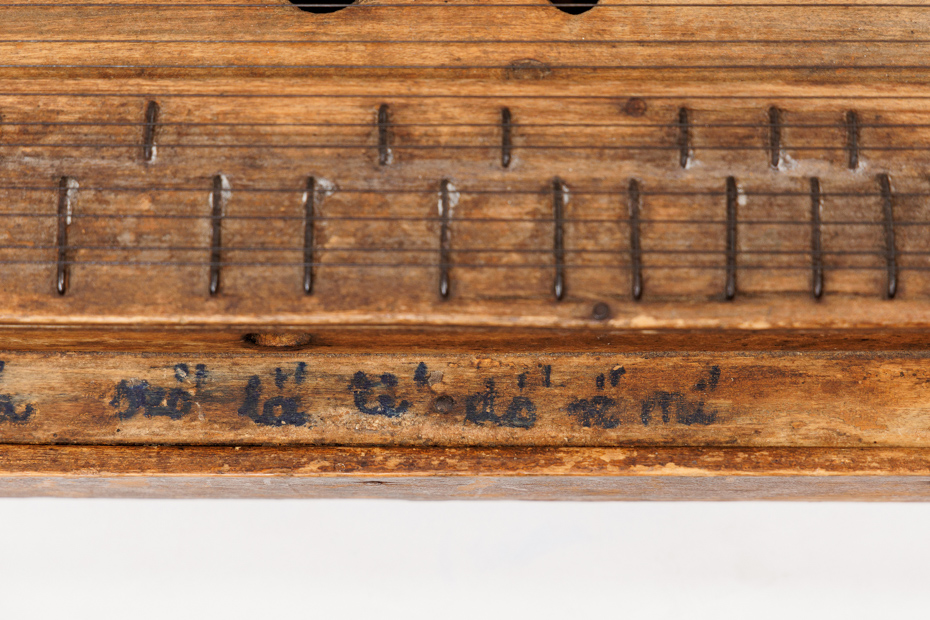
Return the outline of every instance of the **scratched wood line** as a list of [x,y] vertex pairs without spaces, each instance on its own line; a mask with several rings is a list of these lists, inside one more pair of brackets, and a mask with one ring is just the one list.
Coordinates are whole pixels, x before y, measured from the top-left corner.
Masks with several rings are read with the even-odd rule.
[[287,355],[54,354],[10,352],[4,356],[0,380],[0,442],[41,444],[180,444],[418,446],[691,446],[930,447],[930,392],[926,353],[813,353],[499,354],[486,357],[458,354],[344,354],[294,353]]

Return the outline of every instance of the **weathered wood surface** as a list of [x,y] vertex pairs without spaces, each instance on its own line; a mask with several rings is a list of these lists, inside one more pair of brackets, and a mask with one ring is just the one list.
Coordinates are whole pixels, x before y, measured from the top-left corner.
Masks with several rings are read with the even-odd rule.
[[[851,5],[687,3],[654,6],[604,2],[580,15],[569,15],[544,2],[361,3],[326,15],[303,12],[285,1],[247,0],[225,5],[131,2],[114,5],[4,6],[0,76],[0,196],[4,205],[0,281],[8,293],[0,303],[0,321],[45,324],[407,324],[646,329],[665,328],[781,329],[926,327],[930,266],[927,168],[930,163],[926,7],[860,2]],[[61,176],[77,183],[65,259],[70,274],[66,296],[55,294],[59,244],[57,209]],[[567,189],[563,223],[565,295],[555,301],[552,184],[557,177]],[[439,294],[441,221],[437,208],[442,180],[451,182],[448,300]],[[641,301],[634,301],[629,185],[632,179],[640,185]],[[306,187],[315,178],[312,296],[304,292]],[[727,290],[727,178],[737,188],[732,302],[723,303]],[[212,189],[216,175],[226,178],[221,251],[213,258]],[[822,257],[812,256],[811,179],[820,182]],[[208,293],[212,258],[220,259],[218,295]],[[822,264],[824,300],[812,295],[817,261]],[[888,246],[886,202],[891,202],[893,244]],[[897,274],[887,273],[891,252]]]
[[[390,104],[394,123],[483,123],[485,127],[396,127],[392,165],[380,167],[375,117],[383,98],[293,99],[270,94],[296,90],[292,82],[222,82],[270,98],[155,96],[85,97],[9,97],[4,109],[3,199],[8,216],[1,259],[11,263],[1,276],[9,293],[0,305],[0,319],[8,323],[157,324],[304,324],[511,325],[584,328],[767,328],[926,327],[930,220],[926,213],[930,187],[921,173],[930,163],[919,128],[875,128],[869,123],[918,124],[930,120],[922,100],[801,100],[785,106],[784,153],[794,163],[775,170],[768,163],[766,113],[773,100],[693,100],[691,139],[695,162],[683,171],[678,164],[678,96],[650,100],[644,117],[630,119],[621,111],[630,97],[588,100],[579,84],[492,85],[480,90],[516,94],[576,91],[583,100],[467,100],[399,100]],[[66,296],[55,295],[58,183],[62,175],[78,182],[69,241],[70,282]],[[212,177],[221,172],[228,180],[220,293],[209,296]],[[439,296],[440,224],[436,208],[441,179],[450,178],[458,194],[451,224],[451,291],[448,300]],[[555,301],[551,182],[558,176],[569,190],[564,225],[566,295]],[[894,303],[888,303],[883,199],[877,173],[891,171],[896,227],[897,288]],[[735,177],[738,191],[736,298],[724,304],[726,255],[726,178]],[[304,217],[308,176],[334,185],[317,196],[313,295],[304,294]],[[810,178],[821,180],[824,299],[812,296]],[[633,302],[628,187],[632,178],[641,183],[642,300]],[[161,108],[156,161],[141,161],[144,106],[155,97]],[[850,106],[859,108],[861,162],[856,170],[848,170],[844,116]],[[499,108],[506,103],[514,117],[512,164],[500,168]],[[97,127],[8,125],[34,118],[37,104],[47,117],[69,122],[111,121],[128,124]],[[359,86],[306,80],[296,92],[364,92]],[[212,85],[156,83],[168,92],[206,91]],[[298,117],[360,126],[292,127]],[[601,149],[526,148],[560,143],[605,146]],[[617,126],[573,129],[548,124],[585,122]],[[901,148],[908,142],[918,150],[866,151],[866,146]],[[458,83],[431,85],[430,93],[449,92]],[[73,92],[96,92],[99,87],[73,82]],[[805,144],[823,145],[831,151],[792,151]],[[235,126],[174,126],[170,123],[231,123]],[[440,145],[488,145],[482,149],[431,148]],[[607,303],[608,314],[596,321],[593,307]],[[357,145],[361,148],[308,148],[319,144]],[[38,92],[47,93],[52,83],[30,84]],[[606,89],[629,92],[630,85],[613,84]]]
[[930,476],[930,451],[925,449],[887,448],[725,448],[661,447],[597,448],[547,447],[453,448],[312,446],[292,447],[188,446],[27,446],[5,445],[0,456],[5,476],[86,475],[202,475],[267,475],[349,477],[441,475],[450,476],[524,476],[547,475],[582,476],[678,476],[701,477],[723,475],[767,476]]
[[3,443],[162,444],[268,445],[273,444],[472,446],[693,446],[930,447],[930,376],[926,352],[835,352],[504,354],[475,355],[446,353],[335,354],[308,351],[284,354],[235,354],[211,355],[68,353],[9,353],[4,356],[0,380],[0,439]]
[[7,496],[136,497],[308,497],[435,499],[504,499],[665,500],[688,499],[722,500],[794,499],[819,500],[927,501],[930,460],[926,450],[840,449],[698,449],[676,448],[624,449],[460,449],[307,447],[303,448],[217,447],[44,447],[4,446],[0,451],[0,494]]
[[[113,3],[11,3],[0,7],[0,493],[125,494],[226,494],[360,496],[377,487],[400,497],[692,497],[925,498],[930,425],[926,331],[930,323],[930,64],[930,8],[865,0],[849,3],[627,3],[605,0],[581,15],[568,15],[545,1],[362,2],[324,15],[303,12],[285,0],[200,3],[128,1]],[[369,485],[330,476],[404,477],[408,482]],[[717,481],[691,487],[690,477]]]

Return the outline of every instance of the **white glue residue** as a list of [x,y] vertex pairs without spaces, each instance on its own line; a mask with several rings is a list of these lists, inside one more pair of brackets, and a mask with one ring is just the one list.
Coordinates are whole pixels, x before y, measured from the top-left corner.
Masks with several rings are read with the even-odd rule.
[[66,224],[69,225],[72,223],[72,217],[75,201],[76,203],[77,192],[79,185],[75,179],[69,178],[67,181],[67,186],[65,198]]
[[[336,184],[329,180],[324,178],[315,178],[315,201],[319,201],[325,198],[332,196],[337,190]],[[306,191],[302,195],[302,204],[306,204],[309,197]]]
[[[459,201],[460,195],[455,186],[449,181],[446,185],[449,197],[449,210],[448,217],[451,218],[453,214],[454,209],[457,205]],[[442,191],[439,192],[438,208],[439,216],[443,218],[443,206]]]
[[[221,209],[224,210],[231,197],[231,186],[226,175],[219,175],[221,182]],[[208,201],[212,211],[214,207],[213,201],[214,197],[214,193],[210,191]]]
[[692,149],[688,148],[685,161],[684,170],[689,170],[697,163],[694,158],[694,153]]

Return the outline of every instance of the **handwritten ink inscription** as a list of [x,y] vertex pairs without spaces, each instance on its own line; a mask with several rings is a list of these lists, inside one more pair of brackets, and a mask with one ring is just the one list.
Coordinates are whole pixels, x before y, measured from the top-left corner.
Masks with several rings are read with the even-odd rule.
[[[717,417],[717,410],[709,408],[705,403],[705,396],[716,391],[721,373],[719,366],[713,365],[706,370],[705,375],[700,378],[689,391],[676,391],[656,390],[649,392],[647,396],[636,401],[620,396],[609,396],[600,392],[605,391],[605,374],[599,374],[595,379],[595,386],[599,393],[589,398],[577,398],[568,405],[566,410],[582,427],[608,429],[617,428],[621,423],[621,416],[630,412],[631,407],[639,406],[639,418],[643,426],[649,426],[656,423],[659,416],[663,424],[668,424],[672,421],[688,426],[695,425],[708,425],[714,423]],[[610,384],[612,388],[617,388],[626,372],[622,366],[610,370]]]
[[[398,417],[409,410],[411,403],[406,400],[398,400],[396,393],[398,382],[397,376],[388,373],[382,374],[377,378],[370,377],[363,372],[359,371],[354,376],[349,388],[354,396],[354,403],[359,412],[369,415],[377,415],[391,418]],[[422,382],[416,372],[414,379],[418,385]],[[417,373],[421,372],[419,365]],[[420,366],[425,367],[421,362]],[[375,394],[376,391],[381,393]]]
[[[466,402],[466,408],[465,421],[479,425],[491,424],[497,426],[515,428],[531,428],[535,425],[537,417],[537,408],[534,402],[523,393],[526,386],[526,373],[521,373],[517,378],[517,384],[521,394],[513,396],[502,413],[496,412],[497,388],[494,379],[486,379],[485,391],[470,395]],[[550,381],[551,366],[544,370],[544,384]]]
[[238,410],[238,414],[251,419],[258,424],[268,426],[305,426],[308,421],[306,412],[302,411],[301,395],[294,389],[305,382],[307,371],[307,364],[299,361],[291,375],[280,368],[275,368],[274,379],[275,391],[269,390],[270,394],[265,394],[261,379],[258,374],[250,377],[246,386],[243,404]]
[[653,392],[650,397],[642,401],[641,420],[644,426],[648,426],[653,418],[653,412],[658,409],[661,413],[662,423],[669,423],[673,411],[676,422],[689,426],[694,424],[709,425],[716,421],[717,411],[706,408],[703,395],[716,391],[721,374],[718,366],[711,366],[707,373],[707,377],[702,378],[693,386],[691,395],[680,392],[658,391]]
[[[567,406],[567,412],[583,427],[593,427],[607,429],[612,429],[619,426],[621,422],[620,418],[616,415],[618,404],[622,407],[625,402],[622,398],[616,398],[602,394],[598,394],[586,399],[577,398]],[[610,370],[610,387],[617,387],[626,372],[623,366]],[[605,386],[605,374],[599,374],[595,380],[596,389],[603,391]]]
[[[26,404],[19,408],[14,401],[18,400],[14,395],[8,394],[0,394],[0,422],[6,421],[18,424],[28,423],[35,413],[35,407],[31,404]],[[2,378],[6,365],[5,361],[0,361],[0,378]]]
[[[393,419],[436,412],[444,416],[458,415],[465,426],[533,429],[540,420],[541,411],[554,411],[570,426],[611,430],[626,424],[649,426],[675,424],[687,426],[715,424],[719,411],[707,404],[707,400],[718,388],[722,374],[719,366],[709,365],[679,389],[644,389],[642,377],[634,384],[636,372],[618,365],[593,375],[591,392],[558,402],[565,392],[571,393],[571,384],[554,387],[553,366],[539,364],[536,369],[512,374],[492,371],[482,379],[483,388],[458,394],[442,391],[443,407],[430,407],[428,403],[440,402],[432,388],[434,382],[442,382],[443,372],[420,361],[410,375],[357,370],[341,388],[330,385],[332,375],[314,375],[314,381],[309,381],[310,370],[306,362],[296,362],[291,367],[281,366],[266,375],[253,374],[238,389],[241,398],[237,413],[258,425],[273,427],[310,425],[311,395],[316,393],[325,398],[318,407],[330,407],[341,392],[348,398],[347,405],[358,414]],[[170,386],[154,385],[145,380],[125,380],[118,383],[110,403],[119,419],[126,420],[137,416],[182,419],[190,413],[194,402],[208,400],[200,391],[209,374],[204,364],[196,364],[193,373],[187,363],[174,366],[176,384]],[[28,419],[33,413],[30,405],[17,414],[10,396],[0,395],[0,419]],[[224,390],[213,391],[213,398],[222,397]]]
[[[175,379],[180,386],[168,387],[150,385],[146,380],[123,380],[117,385],[114,397],[109,404],[117,410],[116,416],[121,420],[128,420],[141,413],[145,417],[167,417],[173,420],[178,420],[190,413],[194,396],[189,388],[191,377],[190,369],[187,364],[180,363],[174,367]],[[194,390],[199,390],[208,376],[205,364],[197,364],[193,378]]]

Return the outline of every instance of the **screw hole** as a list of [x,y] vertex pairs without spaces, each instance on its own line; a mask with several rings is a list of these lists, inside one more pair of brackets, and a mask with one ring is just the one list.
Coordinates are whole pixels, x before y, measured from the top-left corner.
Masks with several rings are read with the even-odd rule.
[[298,8],[303,11],[319,14],[332,13],[341,10],[354,3],[354,0],[288,0]]
[[548,0],[557,8],[562,11],[571,15],[578,15],[588,11],[593,8],[598,2],[598,0]]
[[254,333],[246,334],[243,338],[243,342],[248,345],[266,348],[271,348],[294,349],[308,346],[312,342],[312,337],[309,333],[286,332],[277,333],[271,332],[264,333]]
[[593,307],[592,313],[592,317],[594,320],[601,321],[607,320],[611,316],[610,307],[606,303],[600,302]]

